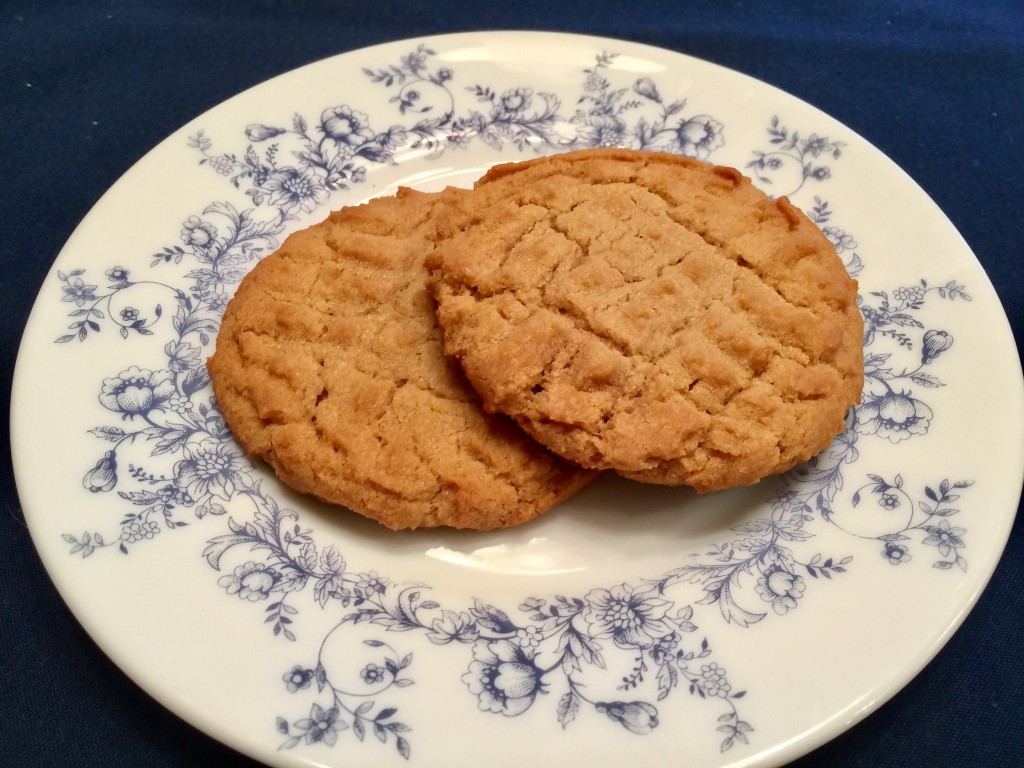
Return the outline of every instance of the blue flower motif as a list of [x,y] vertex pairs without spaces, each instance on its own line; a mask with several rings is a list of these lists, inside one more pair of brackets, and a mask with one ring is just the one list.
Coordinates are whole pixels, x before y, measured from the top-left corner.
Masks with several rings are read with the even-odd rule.
[[356,588],[364,597],[369,597],[375,594],[384,593],[390,579],[379,576],[374,570],[360,575],[357,583]]
[[526,625],[528,626],[517,629],[515,634],[516,642],[520,647],[533,649],[538,647],[543,639],[543,635],[539,629],[532,625]]
[[160,531],[159,525],[154,521],[145,521],[136,519],[126,523],[122,526],[120,537],[121,541],[128,543],[134,543],[141,540],[154,538]]
[[62,289],[65,295],[61,298],[63,302],[73,302],[79,307],[83,306],[87,303],[96,299],[95,290],[97,286],[93,285],[87,285],[80,277],[70,277],[66,282]]
[[199,366],[202,361],[201,349],[187,342],[182,341],[172,342],[165,344],[164,351],[168,358],[168,365],[171,371],[178,373],[183,373]]
[[120,266],[116,266],[105,271],[105,274],[112,284],[123,285],[128,283],[129,274],[129,270]]
[[337,142],[350,146],[357,146],[372,138],[372,132],[369,127],[369,118],[366,114],[356,111],[345,105],[341,105],[323,111],[321,115],[321,129],[327,137]]
[[834,226],[826,226],[821,229],[824,235],[830,240],[838,253],[840,254],[857,248],[857,243],[853,237],[838,227]]
[[198,216],[192,215],[185,220],[181,233],[181,240],[186,245],[201,250],[206,250],[215,244],[217,233],[216,226],[202,220]]
[[821,137],[814,133],[805,142],[804,149],[805,153],[809,154],[813,157],[818,157],[824,152],[831,151],[831,144],[826,137]]
[[289,212],[297,208],[308,213],[312,212],[326,201],[328,194],[321,182],[309,171],[288,167],[276,170],[269,174],[264,186],[270,194],[268,200],[270,204]]
[[223,283],[217,283],[209,284],[201,287],[199,296],[201,300],[210,311],[218,315],[222,315],[226,307],[230,297]]
[[883,493],[880,497],[878,502],[880,506],[888,510],[896,510],[900,505],[900,499],[898,495],[894,493]]
[[234,162],[230,155],[222,154],[221,155],[210,157],[208,160],[210,166],[219,174],[225,176],[229,176],[232,172],[234,168]]
[[537,597],[526,597],[520,605],[520,610],[525,612],[536,611],[542,609],[546,602],[545,600]]
[[180,395],[174,395],[167,402],[167,408],[172,411],[179,414],[184,414],[193,410],[193,403],[187,397]]
[[155,494],[166,506],[175,503],[184,506],[192,506],[194,501],[185,489],[180,488],[173,484],[168,483],[160,488]]
[[670,602],[657,596],[656,592],[647,587],[632,587],[622,584],[609,589],[592,589],[586,596],[587,607],[583,614],[583,619],[590,627],[594,638],[611,638],[616,645],[623,648],[650,648],[663,636],[671,631],[663,619]]
[[625,139],[626,125],[622,120],[608,115],[590,115],[589,117],[578,126],[578,138],[585,146],[596,147],[617,147],[622,145]]
[[478,642],[473,649],[474,660],[462,678],[472,693],[478,696],[478,705],[481,710],[498,713],[508,716],[518,716],[527,710],[533,703],[538,693],[543,692],[542,671],[528,655],[516,644],[508,640],[498,640],[490,642]]
[[339,725],[339,711],[338,707],[332,707],[325,711],[322,707],[314,703],[311,708],[310,717],[302,719],[296,723],[296,727],[304,732],[307,744],[322,742],[328,746],[334,746],[337,740]]
[[293,693],[305,688],[309,687],[310,683],[314,676],[313,669],[304,668],[300,665],[296,665],[282,677],[289,692]]
[[83,478],[83,486],[93,493],[110,491],[117,484],[117,463],[114,451],[107,451],[97,463]]
[[658,724],[657,709],[652,705],[644,701],[625,702],[617,701],[615,702],[598,702],[595,706],[596,711],[605,714],[611,719],[619,723],[632,733],[643,735],[651,733]]
[[882,557],[886,558],[891,564],[896,565],[909,561],[912,559],[906,547],[892,542],[886,542],[882,553]]
[[943,557],[948,556],[951,551],[965,546],[962,537],[966,529],[958,527],[951,527],[948,521],[943,519],[936,525],[928,525],[923,528],[929,535],[922,542],[927,545],[936,546]]
[[634,81],[633,90],[638,94],[653,101],[661,103],[661,96],[654,81],[648,77],[644,77]]
[[196,445],[186,445],[183,449],[186,457],[174,465],[175,484],[187,491],[192,500],[201,500],[210,495],[229,500],[242,483],[248,464],[239,452],[228,442],[206,440]]
[[507,90],[500,98],[500,105],[503,112],[514,115],[524,112],[530,107],[532,100],[532,89],[523,87]]
[[797,601],[806,589],[803,578],[777,565],[773,565],[764,571],[755,584],[755,589],[764,601],[770,603],[774,612],[779,615],[783,615],[789,611],[797,607]]
[[905,305],[916,305],[923,301],[925,295],[925,291],[923,287],[919,285],[897,287],[893,292],[893,296]]
[[889,391],[882,395],[871,396],[855,409],[855,429],[860,434],[874,434],[884,438],[895,444],[914,436],[926,434],[933,414],[932,410],[924,403],[906,393]]
[[123,418],[144,417],[177,394],[172,372],[166,369],[155,371],[132,366],[114,377],[104,379],[99,399],[102,405],[112,411],[123,414]]
[[225,589],[229,595],[236,595],[241,599],[254,602],[266,599],[280,580],[280,574],[270,566],[252,561],[248,561],[242,565],[235,568],[233,574],[224,576],[218,579],[218,584]]
[[384,680],[387,672],[385,668],[372,663],[367,665],[360,671],[360,676],[366,684],[371,686],[376,685]]
[[428,55],[428,51],[422,44],[413,51],[401,57],[401,63],[402,69],[412,73],[420,73],[426,66],[426,60]]
[[682,121],[675,130],[675,139],[679,152],[685,155],[703,160],[708,158],[712,151],[724,145],[724,130],[722,124],[707,115],[701,115]]
[[429,111],[430,107],[420,107],[419,103],[422,97],[420,90],[413,86],[407,86],[402,89],[397,98],[399,105],[400,112],[404,115],[407,111],[424,112]]
[[[671,656],[679,646],[679,635],[674,631],[659,639],[655,646],[651,650],[652,658],[658,663],[662,663]],[[692,631],[696,629],[695,625],[688,621],[683,621],[684,626]]]
[[953,342],[953,338],[948,332],[940,330],[930,330],[925,333],[923,338],[921,359],[923,364],[927,365],[932,363],[940,354],[949,349]]
[[715,662],[700,666],[702,679],[701,684],[705,692],[709,696],[727,697],[732,687],[726,679],[726,671]]
[[251,141],[255,142],[259,142],[276,137],[284,133],[284,129],[268,126],[261,124],[251,124],[245,128],[246,137]]

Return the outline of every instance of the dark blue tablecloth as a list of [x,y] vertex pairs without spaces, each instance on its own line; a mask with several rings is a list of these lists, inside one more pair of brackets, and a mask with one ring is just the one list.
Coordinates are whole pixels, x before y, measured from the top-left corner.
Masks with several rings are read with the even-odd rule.
[[[1024,6],[1018,0],[821,2],[756,3],[724,0],[578,3],[529,0],[500,4],[456,0],[341,2],[27,2],[14,0],[0,9],[0,169],[0,231],[3,400],[8,401],[19,336],[44,275],[67,237],[109,185],[172,130],[244,88],[321,57],[396,39],[474,29],[544,29],[624,38],[695,55],[779,86],[833,115],[887,153],[926,189],[957,226],[990,274],[1010,318],[1019,346],[1024,334],[1024,215]],[[64,606],[35,554],[16,495],[9,459],[0,468],[0,735],[0,764],[16,766],[240,766],[253,764],[180,721],[154,702],[103,655]],[[902,693],[847,733],[798,762],[798,766],[1018,766],[1024,753],[1024,531],[1019,517],[1003,560],[975,610],[944,650]]]

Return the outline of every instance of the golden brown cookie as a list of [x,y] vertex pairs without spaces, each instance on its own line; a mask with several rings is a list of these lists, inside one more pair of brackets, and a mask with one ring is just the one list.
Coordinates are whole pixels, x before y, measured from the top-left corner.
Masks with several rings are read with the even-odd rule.
[[615,470],[628,477],[655,483],[691,485],[701,492],[745,484],[787,469],[821,451],[842,428],[844,413],[859,400],[862,384],[862,320],[856,303],[857,289],[825,235],[785,198],[771,200],[737,171],[667,154],[612,149],[580,151],[493,168],[460,203],[460,212],[442,221],[440,242],[427,260],[447,353],[457,357],[488,410],[509,414],[540,442],[585,467]]
[[484,530],[515,525],[530,520],[583,487],[594,475],[558,458],[533,441],[505,416],[486,414],[455,361],[444,357],[422,259],[430,244],[435,215],[463,192],[455,189],[431,195],[402,189],[399,194],[335,212],[326,221],[289,237],[279,250],[259,263],[244,280],[227,308],[209,367],[217,400],[229,426],[248,453],[267,461],[287,485],[350,508],[393,529],[444,526]]

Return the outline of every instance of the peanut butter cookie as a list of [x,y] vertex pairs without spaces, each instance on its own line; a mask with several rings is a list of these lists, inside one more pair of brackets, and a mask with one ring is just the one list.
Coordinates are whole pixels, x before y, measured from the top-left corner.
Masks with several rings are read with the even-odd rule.
[[301,491],[348,507],[393,529],[442,526],[485,530],[520,524],[535,517],[583,487],[594,475],[546,451],[505,416],[484,414],[479,399],[454,360],[444,357],[423,259],[431,244],[435,217],[463,192],[456,189],[430,195],[402,189],[398,194],[334,212],[326,221],[289,237],[278,251],[261,261],[243,281],[227,309],[209,366],[218,403],[230,428],[249,454],[267,461],[285,483]]
[[745,484],[788,469],[823,449],[843,427],[845,411],[859,400],[862,386],[862,321],[857,305],[857,287],[824,234],[785,198],[771,200],[738,171],[667,154],[612,149],[580,151],[495,167],[456,203],[459,211],[441,219],[439,243],[427,259],[447,353],[458,359],[488,411],[509,414],[544,446],[585,467],[613,470],[645,482],[690,485],[703,492]]

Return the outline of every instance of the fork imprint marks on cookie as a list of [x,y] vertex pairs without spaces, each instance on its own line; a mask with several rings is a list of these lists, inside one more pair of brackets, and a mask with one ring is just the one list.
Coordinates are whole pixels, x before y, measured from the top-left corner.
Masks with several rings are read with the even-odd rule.
[[738,172],[672,155],[624,150],[588,150],[494,168],[458,204],[460,213],[442,219],[439,244],[428,260],[446,352],[458,358],[488,410],[510,414],[537,440],[582,466],[613,470],[646,482],[691,485],[703,492],[748,483],[787,469],[820,451],[842,428],[845,411],[858,401],[862,384],[862,322],[856,302],[856,287],[824,234],[785,198],[772,201]]
[[378,198],[362,206],[341,209],[320,224],[294,234],[246,277],[227,310],[209,366],[218,402],[232,431],[249,454],[266,460],[287,485],[346,506],[391,528],[448,526],[486,530],[529,521],[586,484],[594,475],[561,459],[534,442],[508,417],[487,414],[456,363],[444,355],[422,260],[431,245],[435,218],[465,192],[455,189],[431,195],[402,189],[396,196]]

